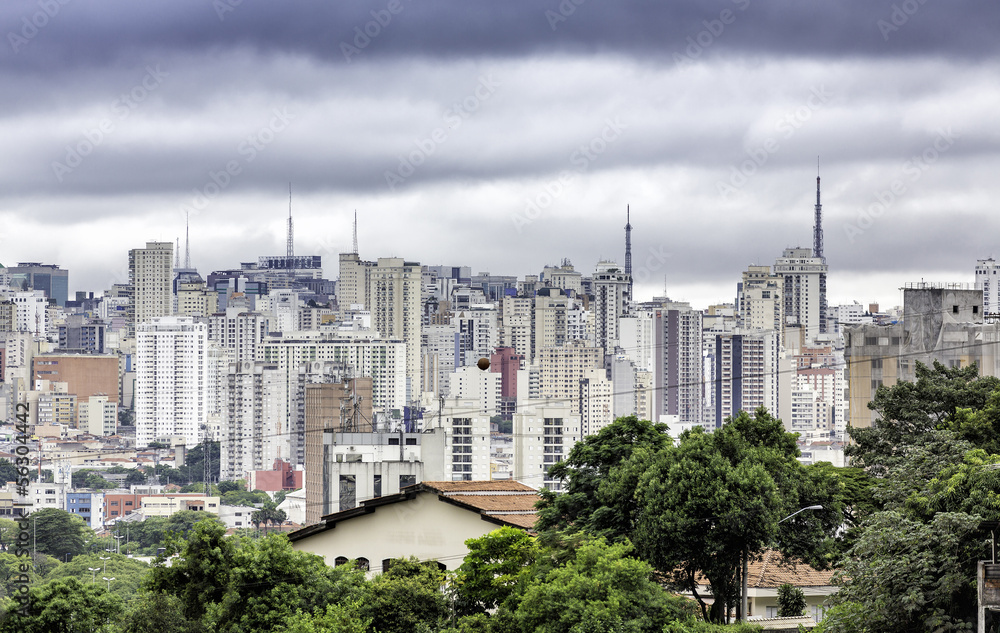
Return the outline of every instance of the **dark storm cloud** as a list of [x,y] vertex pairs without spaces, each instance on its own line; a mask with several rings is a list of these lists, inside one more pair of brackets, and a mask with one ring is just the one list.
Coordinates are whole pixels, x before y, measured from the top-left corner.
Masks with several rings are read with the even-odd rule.
[[7,39],[3,63],[24,70],[47,71],[130,62],[173,52],[211,55],[221,49],[244,47],[269,54],[287,53],[353,63],[384,56],[526,56],[548,52],[618,52],[637,57],[700,57],[722,52],[741,55],[870,56],[921,55],[971,57],[995,55],[1000,45],[1000,7],[995,2],[920,0],[824,2],[741,0],[667,2],[591,0],[512,0],[505,2],[430,2],[421,0],[270,2],[243,0],[185,0],[166,2],[38,0],[5,2],[0,7],[0,24]]

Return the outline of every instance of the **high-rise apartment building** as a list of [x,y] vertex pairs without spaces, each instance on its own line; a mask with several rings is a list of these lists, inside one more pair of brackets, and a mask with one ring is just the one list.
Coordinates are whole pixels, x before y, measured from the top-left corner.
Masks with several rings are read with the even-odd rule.
[[171,315],[173,302],[172,287],[173,274],[172,270],[173,244],[169,242],[147,242],[145,248],[130,249],[129,254],[129,283],[131,295],[127,314],[129,333],[136,333],[136,325],[150,322],[153,318]]
[[368,308],[371,312],[372,326],[383,339],[404,340],[406,347],[406,371],[408,379],[407,400],[414,400],[421,385],[421,365],[420,358],[421,336],[421,317],[420,304],[422,271],[419,263],[406,261],[401,258],[379,258],[377,264],[369,273],[369,287]]
[[702,424],[703,374],[702,333],[702,312],[692,309],[688,303],[674,302],[664,302],[660,308],[654,309],[653,342],[654,355],[653,368],[654,392],[658,394],[653,403],[654,421],[660,421],[661,416],[676,416],[681,424]]
[[975,288],[983,291],[983,308],[985,313],[990,314],[1000,312],[1000,271],[1000,266],[993,258],[977,260],[975,272]]
[[778,333],[772,330],[758,332],[736,333],[720,333],[715,336],[715,346],[713,380],[709,385],[714,391],[714,427],[720,429],[726,419],[744,411],[752,414],[757,408],[763,406],[776,416],[779,403],[778,392],[779,388],[778,359],[779,348]]
[[339,276],[336,288],[338,305],[342,310],[349,309],[353,306],[360,305],[370,309],[368,305],[369,293],[369,272],[377,263],[362,260],[357,253],[341,253],[339,260]]
[[551,479],[548,473],[550,467],[566,458],[575,443],[582,439],[580,415],[571,413],[569,403],[562,401],[538,400],[528,400],[521,402],[513,418],[514,449],[513,479],[535,488],[546,488],[557,491],[563,489],[563,481]]
[[743,272],[739,304],[739,322],[742,329],[746,331],[773,330],[781,333],[784,320],[784,302],[783,298],[784,278],[780,275],[772,274],[770,266],[751,265]]
[[619,317],[628,314],[631,300],[631,275],[625,273],[623,269],[613,262],[602,261],[598,263],[593,278],[594,304],[594,314],[596,334],[596,345],[611,352],[619,345]]
[[782,293],[784,304],[785,328],[792,327],[801,329],[806,344],[815,340],[821,334],[827,332],[826,319],[825,290],[828,267],[824,259],[813,257],[811,249],[801,248],[786,248],[774,266],[774,274],[783,278]]
[[542,348],[537,354],[540,370],[540,394],[542,398],[568,402],[573,416],[581,413],[580,384],[583,379],[593,376],[589,370],[597,368],[604,372],[604,349],[588,346],[578,340],[561,347]]
[[205,323],[197,323],[190,317],[154,317],[150,323],[138,323],[136,331],[135,424],[137,446],[142,447],[162,436],[183,436],[188,446],[195,446],[203,440],[208,421],[210,373],[208,327]]

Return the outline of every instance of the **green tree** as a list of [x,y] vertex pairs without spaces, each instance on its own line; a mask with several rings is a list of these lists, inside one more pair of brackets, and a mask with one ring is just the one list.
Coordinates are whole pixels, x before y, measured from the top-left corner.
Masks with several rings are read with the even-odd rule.
[[441,589],[444,579],[443,573],[439,571],[435,562],[422,563],[412,558],[394,560],[390,567],[371,581],[359,607],[359,617],[371,620],[371,630],[381,633],[410,633],[424,627],[436,627],[448,617],[450,610]]
[[166,566],[164,558],[158,558],[146,579],[146,589],[152,592],[166,592],[179,598],[184,606],[183,615],[187,620],[201,620],[210,604],[222,602],[229,585],[235,558],[235,542],[225,537],[225,527],[219,521],[199,521],[184,541],[174,535],[167,537],[165,557],[178,552],[178,557],[171,560],[170,566]]
[[912,520],[897,512],[879,512],[866,524],[866,528],[846,558],[838,576],[843,585],[831,599],[835,606],[824,616],[823,631],[829,633],[872,631],[891,633],[914,631],[953,631],[969,628],[975,617],[976,593],[966,562],[978,560],[984,553],[984,542],[976,536],[980,521],[978,517],[960,513],[939,513],[928,523]]
[[627,460],[637,451],[655,452],[671,444],[666,425],[639,420],[635,415],[618,419],[595,435],[590,436],[575,444],[566,460],[558,463],[549,469],[549,477],[564,480],[565,492],[559,494],[546,490],[541,490],[542,499],[538,505],[537,530],[560,530],[583,531],[595,536],[603,536],[611,540],[625,538],[632,530],[635,517],[634,506],[630,494],[623,497],[615,491],[611,494],[601,494],[601,485],[608,477],[614,467]]
[[[819,471],[810,474],[799,463],[795,436],[785,432],[781,422],[759,408],[753,417],[743,411],[711,435],[697,427],[682,434],[678,447],[659,451],[651,463],[626,462],[620,468],[642,472],[635,494],[639,514],[633,536],[640,555],[669,576],[674,585],[695,595],[706,621],[723,622],[732,606],[738,604],[743,558],[756,558],[768,547],[775,546],[790,558],[805,558],[822,567],[829,559],[815,554],[828,552],[830,537],[841,523],[839,488]],[[714,599],[711,609],[696,588],[699,573],[708,579]],[[822,505],[825,511],[804,513],[779,525],[779,521],[804,506]]]
[[[75,557],[67,563],[61,563],[47,574],[46,579],[75,578],[86,584],[96,583],[105,587],[109,586],[102,577],[115,578],[110,584],[111,592],[125,599],[135,595],[142,585],[144,578],[151,568],[147,563],[121,554],[110,553],[106,556],[110,559],[105,561],[95,554],[86,554]],[[91,568],[101,570],[96,572],[90,572]]]
[[285,535],[272,534],[259,540],[241,538],[235,539],[230,572],[222,599],[210,606],[204,621],[208,629],[225,633],[241,633],[245,631],[270,631],[280,627],[298,611],[305,613],[321,613],[328,605],[353,603],[361,598],[364,582],[364,573],[349,566],[328,567],[320,556],[294,550]]
[[121,614],[118,621],[112,630],[115,633],[198,633],[203,630],[200,622],[188,620],[184,615],[184,605],[178,597],[164,592],[142,592],[135,598]]
[[20,609],[12,607],[10,602],[6,602],[7,613],[0,617],[0,633],[75,633],[79,631],[99,631],[108,621],[117,617],[123,609],[123,602],[118,596],[108,593],[99,585],[85,584],[76,578],[58,579],[30,588],[27,615],[22,615]]
[[778,612],[778,617],[794,617],[804,615],[807,604],[806,599],[803,591],[797,587],[787,583],[778,587],[778,601],[779,605]]
[[221,481],[218,485],[218,489],[221,496],[228,492],[245,490],[245,484],[242,479],[237,481]]
[[658,633],[663,630],[664,623],[689,616],[692,612],[684,607],[684,602],[670,596],[652,577],[652,569],[648,563],[629,557],[633,547],[627,543],[608,544],[602,539],[586,541],[579,546],[566,564],[555,568],[534,579],[527,587],[514,615],[521,630],[542,633],[573,633],[589,631],[627,631],[631,633]]
[[29,529],[33,533],[35,541],[35,547],[38,552],[50,555],[61,560],[67,555],[75,556],[84,552],[87,538],[94,533],[81,518],[63,510],[51,508],[46,508],[30,513],[29,518]]
[[32,586],[36,585],[39,581],[40,577],[33,568],[28,559],[24,557],[20,557],[8,552],[2,552],[0,555],[0,597],[10,596],[16,589],[15,583],[22,574],[26,574]]
[[220,499],[222,504],[226,505],[255,507],[270,501],[271,500],[266,492],[258,490],[251,491],[241,490],[231,490],[222,494]]
[[[961,368],[949,368],[936,361],[931,369],[918,361],[915,368],[916,382],[902,381],[891,387],[880,386],[868,408],[876,412],[878,418],[870,428],[848,427],[852,442],[844,450],[850,458],[852,466],[863,468],[872,476],[885,477],[901,464],[908,461],[913,450],[933,444],[939,445],[933,452],[941,453],[950,448],[959,455],[973,446],[949,427],[955,427],[954,419],[959,409],[981,410],[985,407],[994,392],[1000,389],[1000,379],[992,377],[979,377],[977,365]],[[970,429],[965,437],[975,437],[975,432]],[[936,472],[936,466],[931,465],[932,472]]]
[[366,633],[370,630],[371,620],[362,618],[357,615],[358,605],[329,604],[324,611],[313,615],[298,611],[285,621],[282,627],[275,629],[276,633]]
[[20,476],[17,471],[17,467],[10,461],[6,459],[0,459],[0,482],[6,483],[7,482],[15,482],[19,480]]
[[518,590],[518,584],[524,574],[535,562],[538,555],[538,546],[535,539],[522,530],[510,527],[502,527],[481,537],[467,540],[465,544],[469,550],[453,581],[458,613],[462,615],[494,611]]

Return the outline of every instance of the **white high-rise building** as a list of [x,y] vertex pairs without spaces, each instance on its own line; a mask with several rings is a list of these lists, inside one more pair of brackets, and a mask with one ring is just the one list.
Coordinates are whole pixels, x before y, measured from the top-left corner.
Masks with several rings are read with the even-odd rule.
[[202,442],[209,413],[208,391],[210,366],[208,352],[208,324],[197,323],[190,317],[155,317],[150,323],[137,324],[136,335],[135,422],[137,446],[144,447],[158,437],[178,435],[183,436],[190,447]]
[[131,300],[128,306],[128,324],[131,332],[135,332],[138,324],[147,323],[156,317],[171,315],[173,303],[172,285],[173,275],[172,263],[173,253],[173,244],[169,242],[147,242],[146,248],[133,249],[129,250],[129,283],[131,294]]
[[983,305],[984,313],[988,314],[1000,312],[1000,271],[1000,265],[992,258],[979,260],[978,259],[975,271],[975,288],[983,291]]
[[631,275],[625,273],[623,269],[613,262],[602,261],[598,263],[593,277],[594,307],[596,338],[596,345],[611,353],[619,343],[619,318],[629,312],[631,297]]
[[805,248],[786,248],[774,266],[774,274],[783,277],[782,295],[784,302],[785,327],[796,327],[802,330],[805,344],[811,344],[819,335],[827,332],[824,296],[828,267],[823,259],[813,256],[812,250]]
[[450,324],[434,324],[423,326],[421,335],[422,343],[422,374],[424,382],[420,392],[433,393],[436,397],[449,393],[451,376],[456,368],[456,350],[458,346],[457,324]]
[[524,356],[527,362],[533,362],[535,351],[533,343],[534,339],[533,316],[533,300],[528,297],[520,297],[504,296],[502,303],[502,346],[512,347],[520,354]]
[[[261,312],[247,312],[235,307],[229,307],[225,312],[213,314],[208,320],[209,330],[209,339],[227,351],[230,361],[241,363],[255,361],[258,347],[265,337],[271,330],[270,325],[271,317]],[[279,328],[276,331],[286,331]]]
[[[444,429],[443,458],[443,475],[445,479],[454,481],[491,480],[491,446],[490,415],[479,411],[480,404],[477,400],[451,397],[444,400],[442,408],[440,400],[425,412],[425,429]],[[431,471],[439,469],[431,467],[437,457],[425,449],[423,458]]]
[[459,368],[452,374],[450,382],[450,397],[474,402],[480,413],[488,418],[499,413],[500,409],[502,375],[497,372],[485,371],[474,365]]
[[421,313],[420,306],[422,271],[419,263],[405,261],[401,258],[379,258],[377,265],[370,269],[368,307],[371,312],[372,326],[383,339],[403,340],[406,345],[406,372],[408,379],[407,400],[413,400],[421,386]]
[[567,458],[570,450],[582,437],[580,415],[571,413],[568,402],[541,400],[526,400],[520,403],[513,419],[514,450],[513,479],[535,488],[562,489],[563,482],[549,478],[548,471],[551,466]]
[[16,331],[31,333],[36,338],[45,336],[49,327],[49,315],[47,309],[47,299],[43,290],[29,290],[9,293],[11,299],[15,305],[16,317]]
[[770,266],[750,265],[743,275],[739,308],[740,325],[744,331],[774,330],[780,333],[784,322],[784,303],[783,298],[784,278],[779,275],[772,275]]
[[291,335],[268,336],[260,346],[259,361],[277,365],[289,384],[297,383],[299,367],[308,362],[335,362],[347,367],[350,377],[371,377],[373,382],[372,405],[380,414],[394,409],[401,411],[406,403],[406,345],[400,340],[374,339],[371,334],[349,338],[336,333],[314,332],[295,332]]
[[369,271],[375,266],[375,262],[363,261],[357,253],[342,253],[339,257],[339,276],[336,288],[338,305],[342,309],[349,309],[353,306],[360,306],[372,309],[368,304],[369,296]]
[[292,423],[285,417],[283,404],[289,400],[290,386],[277,366],[260,363],[245,362],[241,363],[230,363],[227,374],[226,403],[226,417],[221,440],[221,479],[234,480],[247,477],[250,471],[271,469],[276,459],[291,460]]
[[[606,371],[602,368],[594,368],[585,372],[579,384],[579,404],[581,420],[581,433],[583,437],[596,434],[615,420],[614,411],[612,382],[606,378]],[[633,385],[629,385],[630,390]]]
[[87,400],[78,403],[78,415],[79,419],[78,428],[91,435],[99,437],[115,435],[117,431],[117,403],[110,401],[107,395],[92,395]]
[[453,315],[452,322],[455,326],[458,337],[455,362],[456,367],[476,364],[480,358],[487,358],[493,353],[499,342],[498,312],[493,304],[488,304],[462,309]]

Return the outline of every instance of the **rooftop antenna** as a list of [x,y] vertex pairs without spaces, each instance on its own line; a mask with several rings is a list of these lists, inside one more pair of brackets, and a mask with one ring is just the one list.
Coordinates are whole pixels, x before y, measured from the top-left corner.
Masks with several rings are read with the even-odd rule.
[[822,260],[825,260],[823,252],[822,206],[820,196],[819,156],[817,159],[816,197],[813,244],[813,256]]
[[185,268],[189,269],[191,268],[190,249],[189,224],[189,211],[186,211],[186,216],[185,259]]
[[289,210],[287,234],[287,252],[286,254],[289,260],[294,256],[294,248],[292,210],[292,186],[290,181],[289,184]]
[[353,238],[353,253],[358,255],[359,251],[357,232],[357,213],[355,209],[354,215]]
[[179,235],[176,239],[175,262],[175,268],[180,268],[180,248]]
[[627,204],[627,223],[625,227],[625,274],[629,276],[629,299],[632,300],[632,263],[631,240],[631,233],[632,227],[630,223],[630,208]]

